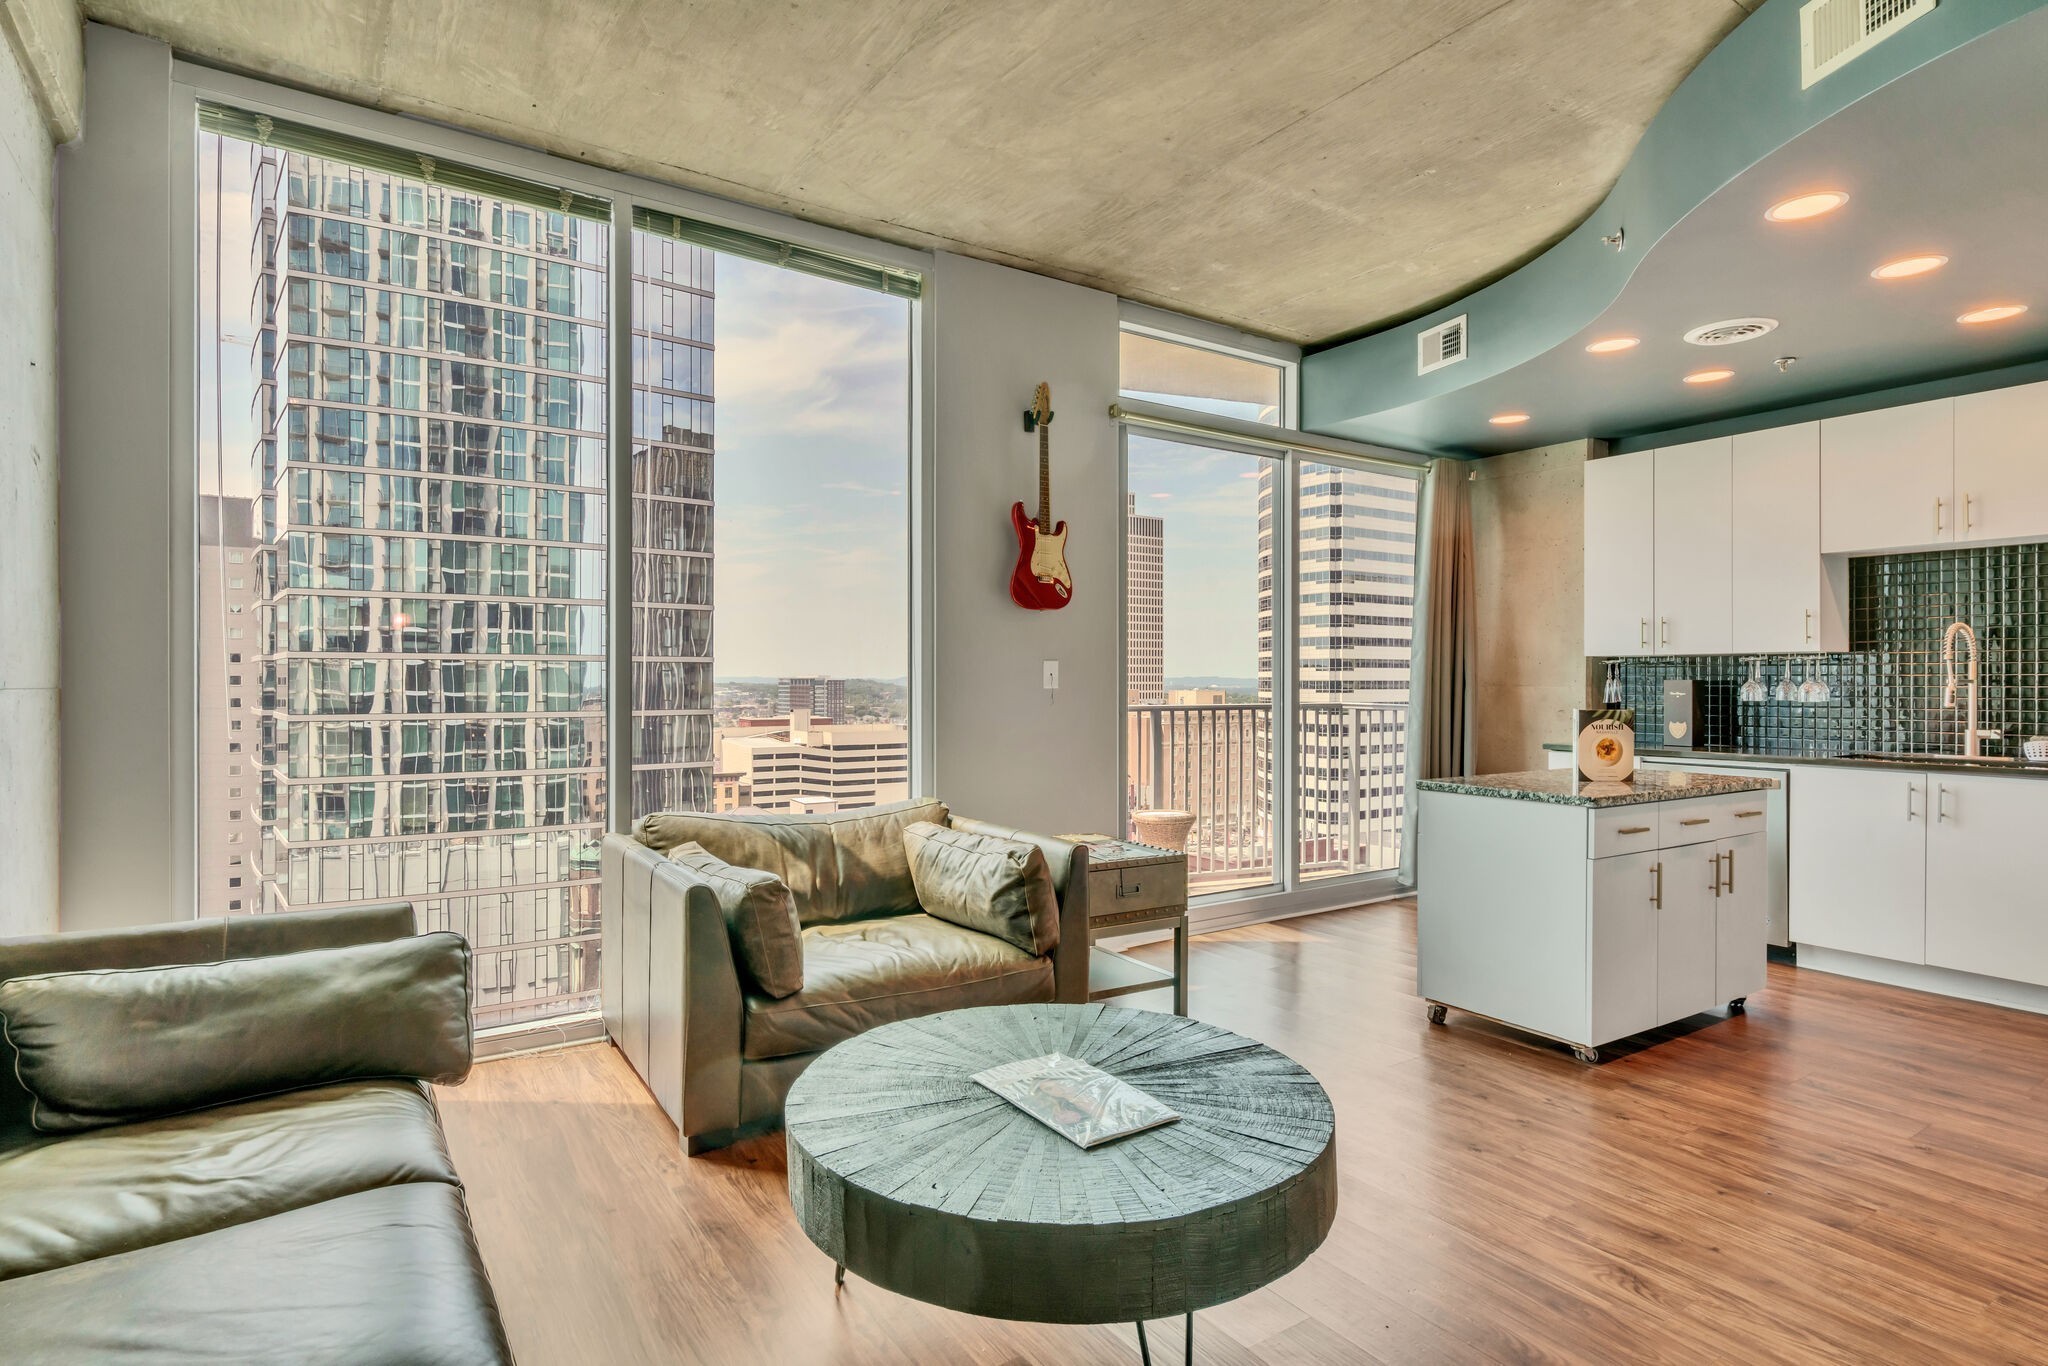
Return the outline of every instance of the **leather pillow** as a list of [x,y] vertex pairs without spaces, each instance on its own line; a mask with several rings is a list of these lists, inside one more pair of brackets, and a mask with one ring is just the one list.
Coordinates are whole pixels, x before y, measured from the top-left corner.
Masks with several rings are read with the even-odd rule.
[[762,993],[778,999],[801,991],[803,984],[803,954],[798,917],[791,891],[778,876],[758,869],[736,867],[708,852],[697,842],[686,842],[670,850],[667,858],[688,868],[716,894],[740,963]]
[[68,1133],[351,1079],[406,1078],[452,1083],[467,1077],[472,1055],[469,946],[460,935],[440,932],[369,944],[181,966],[72,972],[17,977],[0,984],[0,1025],[17,1079],[33,1098],[32,1124],[41,1133]]
[[905,826],[903,843],[921,909],[932,917],[1000,938],[1038,957],[1052,952],[1059,940],[1059,909],[1044,852],[1034,843],[956,830],[925,821]]

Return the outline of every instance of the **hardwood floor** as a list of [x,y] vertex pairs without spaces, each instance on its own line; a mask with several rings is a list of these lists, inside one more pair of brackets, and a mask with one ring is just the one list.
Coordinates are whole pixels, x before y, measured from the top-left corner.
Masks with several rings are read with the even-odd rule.
[[[1628,1362],[2048,1362],[2048,1019],[1777,966],[1745,1017],[1701,1017],[1595,1069],[1557,1049],[1453,1012],[1448,1027],[1431,1028],[1413,991],[1414,907],[1396,901],[1196,939],[1191,1012],[1288,1052],[1319,1075],[1336,1105],[1342,1186],[1337,1225],[1319,1253],[1275,1285],[1197,1316],[1197,1360],[1205,1363]],[[481,1064],[467,1085],[439,1093],[450,1140],[513,1344],[523,1363],[1136,1363],[1132,1329],[1015,1324],[962,1316],[897,1297],[854,1278],[835,1296],[830,1261],[809,1244],[789,1216],[780,1134],[693,1161],[627,1064],[605,1044]],[[1177,1322],[1152,1333],[1161,1366],[1181,1360]]]

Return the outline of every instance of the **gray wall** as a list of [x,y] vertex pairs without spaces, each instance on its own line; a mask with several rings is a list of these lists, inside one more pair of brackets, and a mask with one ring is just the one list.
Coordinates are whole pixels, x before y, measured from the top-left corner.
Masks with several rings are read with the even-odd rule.
[[57,519],[58,505],[56,247],[52,135],[10,29],[9,41],[0,44],[0,321],[0,496],[0,866],[6,870],[0,900],[0,937],[55,930],[58,900],[58,660]]
[[63,151],[59,273],[63,525],[62,916],[67,931],[143,923],[192,914],[193,890],[175,886],[191,862],[178,856],[177,828],[192,802],[172,790],[175,680],[174,620],[190,622],[172,598],[173,527],[194,518],[192,507],[174,506],[170,433],[191,411],[171,389],[173,238],[169,49],[153,41],[95,25],[87,31],[86,137]]
[[[954,255],[939,254],[935,269],[937,422],[936,431],[936,792],[962,813],[1047,833],[1116,830],[1120,814],[1120,474],[1116,431],[1105,411],[1118,392],[1118,300],[1109,294]],[[1037,510],[1037,444],[1020,421],[1039,380],[1051,384],[1055,420],[1051,428],[1053,516],[1069,521],[1068,562],[1076,584],[1072,603],[1056,612],[1030,612],[1010,602],[1007,585],[1017,548],[1007,518],[1012,501]],[[1043,689],[1041,663],[1060,660],[1060,689]]]
[[1474,464],[1472,494],[1477,624],[1475,762],[1480,773],[1544,768],[1543,743],[1570,738],[1572,709],[1586,704],[1586,661],[1583,654],[1583,498],[1585,461],[1602,443],[1581,440],[1488,458]]

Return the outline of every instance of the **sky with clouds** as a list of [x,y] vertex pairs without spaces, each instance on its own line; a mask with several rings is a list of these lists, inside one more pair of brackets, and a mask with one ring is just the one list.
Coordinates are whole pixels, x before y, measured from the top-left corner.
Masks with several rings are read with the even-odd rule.
[[1257,560],[1259,471],[1266,462],[1262,457],[1152,438],[1133,431],[1128,442],[1128,486],[1138,514],[1163,518],[1164,583],[1163,588],[1164,676],[1254,678],[1257,670]]
[[910,306],[908,300],[722,254],[717,260],[714,658],[719,677],[823,674],[846,677],[897,678],[908,675],[909,586]]

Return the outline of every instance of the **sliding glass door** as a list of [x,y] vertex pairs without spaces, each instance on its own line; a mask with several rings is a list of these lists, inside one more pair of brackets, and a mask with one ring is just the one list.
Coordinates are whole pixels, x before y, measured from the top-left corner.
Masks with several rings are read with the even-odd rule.
[[[1133,838],[1185,848],[1196,895],[1258,897],[1397,868],[1403,835],[1417,481],[1398,467],[1288,449],[1283,432],[1234,440],[1226,424],[1183,438],[1140,421],[1126,426],[1126,830]],[[1274,366],[1149,337],[1125,337],[1125,396],[1181,407],[1196,428],[1209,415],[1277,426],[1283,408]]]
[[1299,551],[1296,651],[1300,876],[1307,880],[1397,868],[1405,825],[1405,746],[1410,679],[1417,483],[1412,477],[1301,459],[1295,521]]
[[1127,808],[1132,836],[1187,849],[1192,884],[1208,893],[1271,886],[1276,880],[1274,701],[1270,655],[1271,537],[1268,512],[1275,461],[1261,455],[1131,434],[1127,438]]

